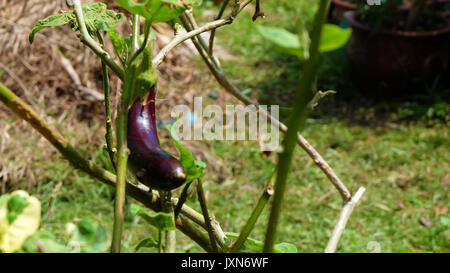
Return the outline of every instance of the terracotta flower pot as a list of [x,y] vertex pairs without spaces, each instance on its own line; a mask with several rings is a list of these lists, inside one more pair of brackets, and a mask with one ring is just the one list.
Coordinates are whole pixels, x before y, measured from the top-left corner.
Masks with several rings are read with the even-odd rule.
[[385,93],[385,91],[392,92],[410,92],[423,90],[423,83],[434,79],[439,74],[448,70],[450,57],[450,24],[440,30],[419,32],[411,31],[387,31],[381,30],[374,33],[366,26],[359,23],[354,12],[346,12],[345,17],[353,31],[347,47],[348,56],[353,76],[357,84],[365,91]]

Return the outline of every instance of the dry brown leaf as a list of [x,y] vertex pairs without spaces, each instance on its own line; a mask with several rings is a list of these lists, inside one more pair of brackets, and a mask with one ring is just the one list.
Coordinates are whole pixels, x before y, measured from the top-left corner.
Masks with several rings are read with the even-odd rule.
[[450,176],[448,175],[444,177],[441,179],[441,184],[444,186],[449,186],[450,184]]
[[422,226],[429,227],[433,227],[433,223],[430,219],[426,218],[421,218],[419,221],[419,222]]
[[413,180],[414,179],[406,176],[400,175],[402,176],[397,177],[395,181],[397,186],[403,189],[405,189],[409,183],[411,183]]
[[448,213],[448,207],[444,205],[440,205],[442,206],[437,206],[435,209],[435,215],[438,216],[444,215]]

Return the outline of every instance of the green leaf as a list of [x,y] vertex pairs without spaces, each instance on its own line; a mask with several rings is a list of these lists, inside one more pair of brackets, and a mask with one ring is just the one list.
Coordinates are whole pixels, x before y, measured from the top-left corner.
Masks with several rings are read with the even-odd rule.
[[[82,6],[83,13],[85,22],[87,28],[90,33],[95,33],[98,29],[105,28],[111,29],[117,26],[123,20],[124,16],[122,13],[117,13],[114,11],[106,9],[106,4],[101,2],[95,2],[93,3],[89,3]],[[78,24],[76,20],[74,20],[72,29],[75,31],[78,30]]]
[[3,194],[5,195],[1,195],[0,198],[0,207],[9,200],[10,196],[10,194]]
[[[86,25],[88,30],[91,34],[96,32],[99,29],[103,29],[108,28],[110,29],[115,27],[123,20],[124,16],[122,13],[117,13],[114,11],[106,9],[106,4],[100,2],[96,2],[94,3],[89,3],[82,6],[83,13]],[[29,38],[30,43],[33,43],[35,35],[37,32],[45,28],[49,27],[65,25],[70,23],[73,31],[77,31],[79,29],[77,20],[75,15],[73,11],[65,12],[66,13],[52,15],[44,19],[38,20],[31,32]]]
[[[171,8],[171,7],[167,5],[163,5],[153,20],[153,23],[162,22],[166,22],[176,18],[182,14],[186,9],[182,6],[175,6],[175,8]],[[161,1],[164,2],[170,2],[168,1]]]
[[203,0],[190,0],[190,3],[194,6],[200,6],[203,2]]
[[135,216],[136,216],[141,209],[145,209],[142,206],[136,203],[131,203],[129,207],[129,211],[130,215],[134,217]]
[[32,234],[38,229],[40,221],[41,209],[39,200],[32,196],[29,196],[27,192],[19,190],[14,192],[9,195],[7,200],[3,197],[1,202],[0,211],[0,252],[15,252],[19,250],[27,237]]
[[132,13],[142,16],[153,23],[162,22],[166,22],[175,18],[182,14],[186,8],[178,3],[176,0],[144,0],[137,2],[130,0],[117,0],[118,3],[125,9]]
[[125,39],[119,37],[117,30],[113,29],[108,29],[107,32],[111,40],[114,49],[116,54],[119,58],[123,65],[125,65],[128,54],[127,54],[129,46],[125,41]]
[[441,218],[440,216],[440,222],[443,226],[447,226],[450,227],[450,217],[446,217],[442,216]]
[[343,29],[336,25],[330,24],[324,24],[321,36],[320,44],[319,49],[320,52],[325,52],[332,51],[338,49],[346,44],[351,35],[351,28]]
[[[258,240],[253,239],[248,237],[245,242],[244,244],[244,248],[247,247],[251,247],[256,250],[258,251],[262,251],[263,247],[263,242]],[[236,239],[240,236],[239,235],[238,233],[230,232],[225,232],[225,235],[230,238]]]
[[67,24],[71,22],[75,19],[73,12],[67,12],[65,13],[52,15],[44,19],[38,20],[32,30],[29,36],[29,40],[30,44],[32,44],[36,33],[41,30],[50,27],[59,26]]
[[148,11],[146,6],[148,1],[150,0],[144,1],[140,1],[139,3],[132,0],[117,0],[120,6],[132,13],[137,14],[144,17],[144,18],[149,19],[152,17],[154,11]]
[[297,35],[290,32],[283,28],[275,27],[271,27],[259,25],[257,25],[257,29],[262,36],[268,40],[284,48],[297,49],[301,47],[300,41]]
[[8,201],[7,206],[7,215],[8,223],[11,225],[23,211],[25,208],[29,203],[25,197],[18,194],[14,194]]
[[67,247],[62,244],[58,243],[54,235],[48,231],[37,231],[26,239],[22,246],[22,251],[28,253],[48,252],[51,253],[61,253],[69,251]]
[[151,213],[144,211],[141,210],[138,214],[140,216],[147,222],[160,230],[164,231],[171,230],[175,230],[176,228],[173,222],[172,215],[171,213],[162,213],[164,212]]
[[274,248],[275,252],[282,253],[297,253],[298,251],[296,246],[292,244],[284,242],[277,244],[274,245]]
[[[171,213],[156,212],[152,213],[147,212],[145,209],[140,208],[136,211],[134,211],[136,216],[137,215],[141,217],[147,222],[151,225],[155,227],[159,230],[163,231],[176,229],[176,228],[173,222],[172,215]],[[135,208],[137,208],[136,205]]]
[[207,166],[205,162],[195,160],[190,151],[181,145],[179,138],[172,126],[170,124],[165,127],[169,131],[171,136],[180,154],[179,160],[185,170],[187,175],[185,183],[188,183],[197,178],[201,177],[203,173],[203,169]]
[[136,246],[135,251],[137,251],[141,248],[151,248],[158,247],[158,242],[153,239],[149,237],[143,240]]
[[130,206],[130,213],[132,216],[136,216],[136,215],[141,217],[151,225],[162,231],[169,230],[173,230],[176,228],[172,220],[172,213],[156,212],[150,213],[144,209],[141,205],[135,203],[131,203]]
[[295,55],[304,60],[304,54],[308,51],[309,43],[309,35],[303,36],[301,41],[297,35],[286,30],[284,28],[272,27],[257,25],[257,29],[260,34],[266,39],[276,44],[282,51],[292,55]]
[[107,238],[107,234],[105,229],[100,225],[95,224],[92,220],[88,219],[83,219],[69,232],[70,238],[69,244],[79,249],[74,250],[84,253],[93,253],[104,252],[108,249]]
[[207,165],[205,162],[201,161],[195,160],[195,164],[197,168],[204,169],[208,166]]
[[[310,38],[306,28],[302,28],[301,34],[297,35],[282,28],[257,25],[257,29],[262,36],[268,40],[274,43],[284,52],[289,54],[298,56],[302,60],[309,58],[309,54]],[[338,49],[346,44],[351,35],[351,29],[343,29],[338,26],[331,24],[324,24],[321,36],[321,39],[319,47],[319,52],[326,52]]]
[[79,239],[89,240],[93,238],[95,235],[96,229],[96,225],[90,220],[84,219],[78,223],[77,228],[78,226],[78,231],[77,235],[79,236]]

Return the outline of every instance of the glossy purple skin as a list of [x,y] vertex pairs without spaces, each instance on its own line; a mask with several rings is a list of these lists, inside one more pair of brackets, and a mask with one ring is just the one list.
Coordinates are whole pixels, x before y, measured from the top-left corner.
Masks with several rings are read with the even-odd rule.
[[127,136],[128,146],[130,150],[129,162],[138,179],[144,184],[155,189],[164,190],[171,190],[184,184],[186,177],[186,173],[182,165],[173,157],[165,151],[161,149],[157,133],[155,114],[155,91],[152,89],[147,100],[147,104],[143,106],[138,99],[129,110],[128,117],[128,123]]

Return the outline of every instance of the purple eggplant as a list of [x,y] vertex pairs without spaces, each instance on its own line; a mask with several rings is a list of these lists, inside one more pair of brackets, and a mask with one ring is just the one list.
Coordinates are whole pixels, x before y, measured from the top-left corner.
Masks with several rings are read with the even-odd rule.
[[184,184],[186,180],[186,171],[177,159],[166,152],[160,147],[160,143],[157,135],[157,131],[155,115],[155,89],[152,87],[144,106],[138,99],[131,107],[128,114],[128,123],[127,136],[128,148],[130,149],[129,164],[132,170],[140,182],[152,188],[160,190],[171,190]]

